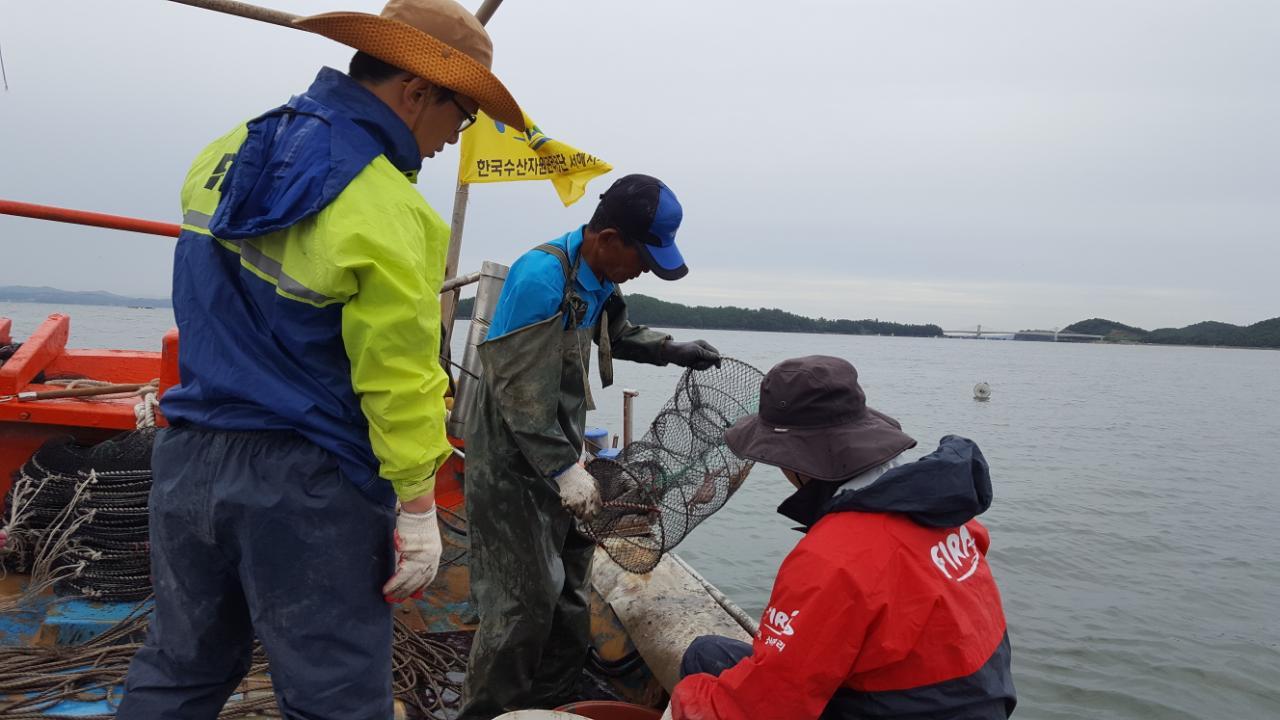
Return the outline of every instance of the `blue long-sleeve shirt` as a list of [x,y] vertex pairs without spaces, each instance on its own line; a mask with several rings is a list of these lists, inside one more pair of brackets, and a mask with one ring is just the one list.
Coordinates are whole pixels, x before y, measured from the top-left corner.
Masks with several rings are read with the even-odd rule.
[[[495,338],[548,319],[559,311],[563,298],[565,286],[562,266],[558,258],[551,254],[535,249],[525,253],[512,265],[500,296],[487,337]],[[616,286],[612,281],[599,279],[585,261],[580,262],[573,287],[588,306],[580,327],[593,327],[598,320],[604,304],[613,293]],[[581,249],[584,228],[581,227],[554,240],[549,243],[566,249],[571,266]]]

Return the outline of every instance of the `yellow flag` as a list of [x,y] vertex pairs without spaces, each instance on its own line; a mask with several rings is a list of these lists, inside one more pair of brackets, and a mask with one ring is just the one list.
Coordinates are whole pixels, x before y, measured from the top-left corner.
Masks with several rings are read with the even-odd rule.
[[529,131],[522,133],[479,112],[477,123],[462,133],[459,179],[463,183],[480,183],[531,180],[550,180],[564,205],[568,206],[582,197],[590,180],[611,170],[612,166],[598,158],[545,135],[526,114],[524,118]]

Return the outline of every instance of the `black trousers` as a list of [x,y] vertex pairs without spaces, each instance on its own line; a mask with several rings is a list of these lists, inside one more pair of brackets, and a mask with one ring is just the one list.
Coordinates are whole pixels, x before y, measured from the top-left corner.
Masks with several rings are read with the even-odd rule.
[[380,591],[393,569],[394,510],[374,503],[342,476],[333,457],[297,434],[276,432],[235,433],[171,428],[159,432],[153,454],[153,486],[150,502],[150,532],[155,609],[145,645],[134,657],[126,681],[126,693],[117,716],[123,720],[212,720],[249,669],[254,634],[262,641],[271,663],[271,679],[281,713],[293,720],[386,720],[392,716],[392,611]]
[[[682,657],[680,668],[681,678],[694,674],[703,673],[718,676],[744,659],[751,656],[753,651],[752,645],[741,641],[720,636],[709,635],[696,638],[691,644]],[[847,697],[847,691],[841,690],[831,699],[819,720],[857,720],[868,717],[855,711]]]
[[681,679],[693,674],[704,673],[717,676],[752,654],[752,646],[745,642],[720,636],[708,635],[696,638],[691,644],[682,657],[680,668]]

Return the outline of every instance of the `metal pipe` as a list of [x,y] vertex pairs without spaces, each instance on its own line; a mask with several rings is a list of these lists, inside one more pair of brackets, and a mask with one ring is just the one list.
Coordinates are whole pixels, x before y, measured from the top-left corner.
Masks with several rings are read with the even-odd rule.
[[457,276],[443,283],[441,289],[441,294],[447,293],[458,289],[464,286],[478,282],[482,274],[478,271],[462,276]]
[[292,21],[302,16],[294,14],[257,6],[234,0],[168,0],[175,3],[232,15],[300,30]]
[[623,447],[624,449],[631,444],[633,436],[633,407],[632,400],[639,395],[639,391],[632,389],[623,389]]
[[176,224],[145,220],[109,214],[76,210],[14,201],[0,200],[0,213],[9,215],[143,233],[177,238],[182,228]]
[[457,379],[453,408],[450,414],[446,429],[451,436],[464,439],[467,417],[473,411],[478,395],[482,366],[477,347],[486,339],[489,327],[509,269],[501,264],[485,261],[480,270],[481,277],[477,288],[471,322],[461,368],[464,374]]

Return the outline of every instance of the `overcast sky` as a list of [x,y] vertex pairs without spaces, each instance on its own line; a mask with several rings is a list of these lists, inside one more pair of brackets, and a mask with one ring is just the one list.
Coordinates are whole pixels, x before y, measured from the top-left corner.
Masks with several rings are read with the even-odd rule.
[[[628,171],[655,174],[669,183],[686,207],[679,241],[692,272],[675,284],[645,276],[626,289],[689,303],[778,307],[810,315],[995,328],[1054,327],[1096,315],[1146,327],[1177,326],[1212,318],[1246,325],[1280,313],[1280,3],[1275,0],[786,0],[507,0],[488,27],[495,42],[495,70],[546,133],[612,162],[615,172],[594,181],[585,200],[565,210],[548,182],[475,185],[467,218],[462,270],[488,259],[509,263],[524,250],[584,223],[610,179]],[[0,39],[10,88],[0,94],[0,197],[177,222],[179,185],[193,156],[214,137],[305,89],[322,64],[345,68],[351,51],[324,38],[156,0],[1,0]],[[148,296],[168,295],[173,241],[0,216],[0,285],[43,285]],[[449,218],[457,169],[457,149],[427,162],[419,187],[436,210]],[[275,0],[270,6],[297,13],[381,9],[377,0]]]

